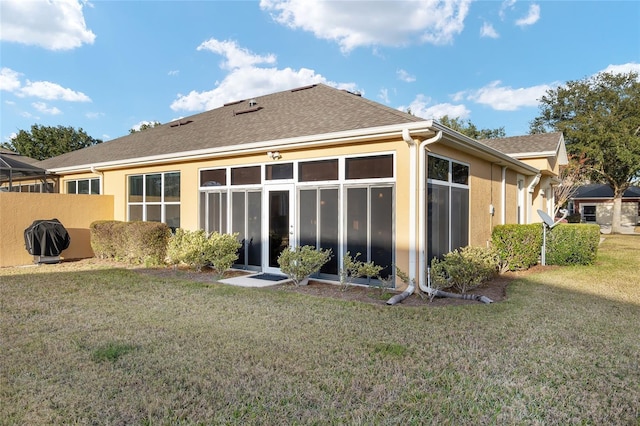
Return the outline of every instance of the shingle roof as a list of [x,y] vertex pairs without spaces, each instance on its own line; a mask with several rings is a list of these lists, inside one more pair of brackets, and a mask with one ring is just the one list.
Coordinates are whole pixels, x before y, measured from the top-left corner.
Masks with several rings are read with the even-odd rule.
[[381,126],[407,123],[425,120],[366,99],[358,95],[321,84],[317,84],[227,104],[221,107],[93,146],[42,161],[37,165],[49,170],[60,168],[119,161],[126,162],[138,158],[222,147],[241,146],[246,144]]
[[[609,199],[613,198],[613,190],[609,185],[603,184],[588,184],[579,187],[572,198],[575,199],[581,199],[602,198]],[[640,198],[640,187],[636,186],[632,186],[627,189],[623,195],[623,198]]]
[[512,155],[517,157],[518,154],[545,153],[555,153],[558,149],[559,145],[563,138],[561,132],[555,132],[551,133],[546,133],[495,139],[486,139],[479,141],[482,143],[506,154]]

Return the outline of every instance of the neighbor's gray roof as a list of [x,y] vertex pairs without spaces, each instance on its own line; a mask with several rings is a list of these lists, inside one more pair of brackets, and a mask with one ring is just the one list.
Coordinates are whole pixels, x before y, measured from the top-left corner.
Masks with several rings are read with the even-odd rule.
[[[613,190],[608,184],[589,184],[578,187],[572,199],[580,199],[603,198],[609,199],[613,198]],[[623,198],[640,198],[640,187],[636,186],[631,186],[623,193]]]
[[485,139],[480,142],[506,154],[512,155],[517,157],[520,154],[531,154],[535,153],[542,154],[551,154],[557,152],[559,145],[563,140],[562,132],[554,132],[552,133],[546,133],[511,137],[495,139]]
[[8,157],[27,164],[33,164],[38,162],[39,160],[29,157],[21,155],[9,149],[2,147],[0,147],[0,154],[9,156],[11,157]]
[[241,146],[246,144],[389,125],[417,122],[425,120],[366,99],[358,95],[321,84],[309,86],[230,103],[218,108],[96,145],[42,161],[37,166],[52,170],[63,168],[113,162],[127,162],[134,159],[222,147]]

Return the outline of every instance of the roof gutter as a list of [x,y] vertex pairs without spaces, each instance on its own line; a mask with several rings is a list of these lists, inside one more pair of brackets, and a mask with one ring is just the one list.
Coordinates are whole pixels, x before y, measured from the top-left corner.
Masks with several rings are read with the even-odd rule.
[[278,150],[283,151],[292,146],[306,148],[321,146],[325,147],[329,145],[394,138],[400,137],[406,128],[416,135],[428,135],[433,133],[431,119],[398,125],[383,126],[316,135],[257,142],[243,145],[241,149],[236,145],[183,152],[111,161],[73,166],[51,168],[50,170],[59,173],[75,173],[89,171],[91,167],[100,167],[102,171],[139,166],[145,166],[199,160],[238,154],[245,155],[262,152],[266,149],[273,151]]

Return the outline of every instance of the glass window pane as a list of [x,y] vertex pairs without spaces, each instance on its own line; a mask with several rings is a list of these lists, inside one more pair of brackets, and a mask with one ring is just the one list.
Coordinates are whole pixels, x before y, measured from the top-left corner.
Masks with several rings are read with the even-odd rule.
[[371,219],[371,234],[370,238],[371,244],[371,261],[384,268],[380,274],[384,279],[393,273],[393,191],[391,187],[375,187],[371,189],[370,215]]
[[339,254],[338,247],[339,215],[338,188],[331,189],[320,189],[320,207],[319,211],[320,221],[320,247],[323,249],[332,249],[332,256],[328,262],[321,268],[320,273],[338,275],[338,262]]
[[202,170],[200,173],[200,186],[204,187],[211,186],[222,186],[226,185],[226,169],[216,169],[214,170]]
[[238,233],[238,237],[242,244],[241,248],[239,250],[237,264],[244,266],[246,257],[245,254],[246,245],[245,228],[245,192],[232,192],[232,204],[231,208],[232,220],[232,233]]
[[199,192],[199,214],[198,223],[199,229],[202,229],[208,231],[207,221],[208,219],[206,214],[207,204],[207,198],[208,194],[205,192]]
[[259,166],[255,166],[251,167],[240,167],[231,169],[231,185],[238,185],[257,184],[261,183],[261,174]]
[[299,204],[300,208],[299,233],[299,246],[309,245],[316,247],[318,247],[317,234],[318,223],[317,222],[317,189],[310,189],[308,190],[301,190],[299,195],[300,197]]
[[75,181],[68,181],[67,184],[67,194],[76,194],[77,192],[77,182]]
[[338,179],[338,159],[333,160],[328,160],[304,162],[299,163],[298,177],[298,181],[303,182],[315,181],[336,180]]
[[266,165],[265,170],[265,180],[272,180],[293,179],[293,163],[279,163],[277,164],[272,164]]
[[452,162],[452,182],[459,184],[468,185],[469,167],[460,163]]
[[449,171],[449,162],[448,160],[435,157],[428,155],[428,163],[427,178],[430,179],[439,180],[447,182],[449,181],[448,175]]
[[146,221],[153,222],[161,222],[162,220],[162,206],[160,205],[147,205],[146,208]]
[[143,175],[134,175],[129,177],[129,191],[128,202],[143,202]]
[[261,210],[261,204],[262,194],[258,191],[248,192],[248,207],[247,211],[248,217],[247,225],[248,239],[248,248],[247,246],[248,259],[247,264],[253,266],[261,266],[262,262],[261,243],[261,219],[262,215]]
[[468,246],[469,222],[469,189],[452,187],[451,190],[451,244],[450,249],[452,250],[463,247]]
[[357,253],[361,253],[359,260],[367,261],[367,231],[368,227],[367,214],[367,188],[347,188],[347,213],[346,217],[347,249],[354,258]]
[[173,172],[171,173],[164,173],[164,202],[180,202],[180,172]]
[[165,206],[165,223],[173,230],[174,230],[180,227],[180,205],[174,204],[170,204]]
[[443,255],[449,252],[449,187],[440,185],[429,184],[427,198],[427,234],[426,239],[428,243],[427,263],[430,264],[432,257],[442,258]]
[[89,180],[82,179],[84,180],[78,180],[78,184],[77,191],[78,189],[78,194],[89,194]]
[[145,176],[145,202],[162,202],[162,174],[150,174]]
[[92,194],[100,194],[100,179],[98,178],[94,179],[91,179],[90,184],[91,185],[90,192]]
[[345,168],[346,179],[357,179],[378,178],[393,177],[393,155],[381,155],[383,156],[359,157],[346,159]]
[[129,208],[129,221],[142,221],[143,219],[143,214],[142,205],[130,205]]

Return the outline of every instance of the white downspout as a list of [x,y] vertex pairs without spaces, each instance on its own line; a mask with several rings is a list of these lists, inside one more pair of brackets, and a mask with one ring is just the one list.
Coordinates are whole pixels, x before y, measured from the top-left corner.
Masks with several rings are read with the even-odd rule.
[[425,186],[426,174],[424,148],[428,145],[437,142],[442,138],[442,132],[440,129],[435,136],[420,143],[418,151],[419,159],[419,206],[418,231],[420,260],[419,261],[419,284],[420,288],[426,285],[426,249],[425,226],[424,222],[425,218]]
[[95,166],[91,166],[90,169],[90,170],[93,174],[97,174],[101,176],[100,181],[100,195],[104,195],[104,187],[103,189],[104,181],[104,172],[98,170]]
[[506,172],[507,168],[506,166],[502,166],[501,185],[501,224],[506,224]]
[[416,186],[416,167],[415,163],[416,147],[416,141],[411,137],[409,129],[404,128],[402,132],[402,138],[409,146],[409,156],[410,158],[409,171],[410,176],[409,189],[409,268],[408,273],[409,277],[409,286],[415,279],[416,255],[416,223],[415,216],[416,202],[415,198]]
[[533,195],[532,195],[535,190],[536,185],[540,182],[541,175],[539,172],[532,180],[529,184],[527,188],[527,211],[526,210],[527,223],[532,223],[531,212],[533,205]]

